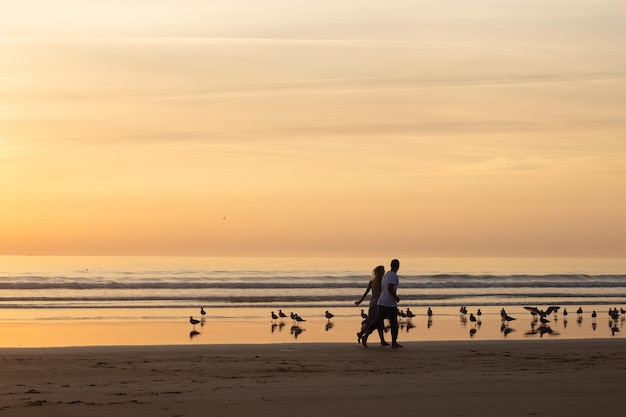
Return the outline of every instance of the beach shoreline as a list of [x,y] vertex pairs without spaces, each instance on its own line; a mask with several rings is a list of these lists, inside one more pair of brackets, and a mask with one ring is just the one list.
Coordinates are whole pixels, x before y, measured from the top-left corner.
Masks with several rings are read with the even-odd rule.
[[[332,308],[335,315],[330,321],[324,317],[324,308],[307,308],[296,310],[307,320],[296,325],[290,318],[275,320],[270,319],[270,310],[265,308],[208,310],[207,316],[200,316],[196,311],[188,309],[138,309],[118,310],[74,309],[53,311],[35,310],[4,311],[0,313],[2,333],[0,337],[0,347],[45,347],[117,345],[177,345],[303,343],[350,343],[357,340],[355,335],[361,326],[360,307]],[[626,316],[621,315],[617,321],[610,320],[606,312],[612,306],[585,306],[585,313],[580,315],[573,313],[568,316],[551,314],[549,318],[550,322],[543,325],[521,306],[506,307],[509,314],[516,317],[515,321],[504,323],[500,315],[500,307],[471,306],[470,311],[475,314],[479,308],[483,314],[473,323],[468,314],[460,314],[457,307],[435,307],[433,317],[427,317],[425,309],[412,309],[417,315],[411,319],[401,318],[399,337],[400,342],[451,341],[520,340],[548,338],[555,339],[586,339],[623,338],[626,334],[624,328]],[[191,325],[188,318],[192,315],[201,322]],[[598,318],[591,318],[592,309],[598,310]],[[375,333],[370,340],[375,342],[379,339]],[[391,339],[388,331],[386,338]]]
[[621,402],[626,383],[626,339],[567,340],[535,340],[405,342],[403,349],[392,349],[376,345],[365,348],[355,343],[300,343],[131,346],[108,346],[0,349],[4,377],[1,382],[0,415],[23,416],[55,415],[74,416],[190,416],[204,414],[227,416],[256,415],[262,416],[379,415],[501,416],[554,415],[580,416],[621,414]]

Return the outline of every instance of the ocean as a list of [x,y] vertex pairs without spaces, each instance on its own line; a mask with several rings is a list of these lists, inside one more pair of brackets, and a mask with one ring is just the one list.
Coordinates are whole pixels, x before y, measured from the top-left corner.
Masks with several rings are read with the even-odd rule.
[[[375,265],[388,265],[390,260],[366,258],[288,258],[124,257],[2,256],[0,260],[0,309],[144,308],[155,309],[205,307],[213,309],[258,307],[270,309],[283,308],[322,307],[335,308],[349,305],[363,293]],[[544,305],[626,305],[626,259],[447,259],[403,258],[399,273],[401,284],[399,291],[403,304],[414,306],[451,306],[472,305],[495,306]]]
[[[391,259],[359,258],[235,257],[121,257],[1,256],[0,264],[0,346],[51,346],[119,344],[238,343],[272,343],[299,340],[318,342],[352,342],[361,322],[360,309],[367,311],[367,301],[358,307],[354,305],[366,289],[373,268],[378,265],[388,266]],[[506,259],[404,258],[399,269],[401,310],[409,308],[417,315],[413,320],[402,320],[402,340],[461,340],[467,338],[486,339],[535,337],[539,330],[570,338],[607,337],[621,336],[625,315],[618,321],[608,320],[607,310],[626,307],[626,259]],[[551,327],[540,326],[524,307],[533,306],[543,309],[553,305],[561,307],[560,316],[554,315]],[[307,323],[295,327],[289,318],[279,322],[271,320],[270,314],[280,309],[289,314],[294,311],[306,317]],[[482,312],[478,325],[459,312],[461,305],[473,313]],[[518,320],[505,325],[499,316],[503,308]],[[189,322],[190,315],[200,319],[200,307],[208,313],[197,327]],[[323,316],[329,309],[335,316],[331,321]],[[434,317],[425,317],[428,307],[435,311]],[[599,320],[587,316],[597,309]],[[569,325],[564,313],[566,309],[571,312]],[[585,315],[574,315],[578,308],[584,309]]]

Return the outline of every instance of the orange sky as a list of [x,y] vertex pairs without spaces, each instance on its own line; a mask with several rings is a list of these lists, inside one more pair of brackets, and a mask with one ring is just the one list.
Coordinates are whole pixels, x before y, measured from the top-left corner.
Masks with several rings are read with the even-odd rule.
[[287,0],[159,1],[24,0],[0,2],[0,254],[338,255],[459,256],[626,256],[626,26],[626,8],[621,1],[368,1],[303,1]]

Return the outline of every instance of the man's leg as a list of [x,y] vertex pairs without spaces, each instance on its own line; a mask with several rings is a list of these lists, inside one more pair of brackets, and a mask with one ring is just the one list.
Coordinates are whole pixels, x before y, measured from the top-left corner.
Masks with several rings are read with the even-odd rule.
[[397,308],[388,308],[387,315],[390,322],[390,326],[392,339],[392,348],[402,347],[403,346],[397,343],[397,339],[399,331],[399,328],[397,314]]

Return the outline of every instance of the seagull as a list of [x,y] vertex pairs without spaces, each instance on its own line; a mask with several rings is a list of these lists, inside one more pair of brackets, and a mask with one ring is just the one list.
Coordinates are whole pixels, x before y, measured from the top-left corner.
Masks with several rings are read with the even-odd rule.
[[364,320],[368,318],[368,315],[363,311],[365,310],[361,309],[361,316]]
[[579,307],[577,311],[578,314],[582,314],[583,312],[583,311],[582,307]]
[[568,313],[566,308],[564,308],[563,315],[566,316],[568,315]]
[[195,327],[196,324],[200,323],[200,321],[195,319],[194,319],[191,315],[189,320],[190,324]]
[[466,306],[461,306],[460,311],[459,309],[460,313],[465,314],[467,314],[467,310]]
[[294,314],[294,318],[297,323],[306,321],[305,319],[301,318],[298,314]]
[[279,317],[273,312],[275,311],[272,311],[271,314],[272,321],[276,321]]
[[545,318],[546,317],[541,317],[540,320],[540,322],[544,325],[550,322],[551,321]]
[[406,311],[406,315],[408,318],[412,318],[416,316],[415,315],[408,307]]
[[475,323],[477,320],[473,313],[470,313],[470,314],[469,318],[470,322]]
[[430,318],[433,314],[433,312],[431,308],[429,307],[427,311],[428,318],[429,316]]
[[593,311],[592,312],[591,317],[594,318],[598,317],[597,316],[597,314],[595,310]]
[[476,314],[478,315],[476,316],[481,316],[482,314],[481,309],[478,309]]
[[531,307],[525,306],[524,308],[529,311],[530,311],[532,316],[538,315],[543,318],[544,318],[554,312],[558,311],[559,307],[555,306],[552,306],[548,307],[546,311],[541,310],[536,307]]
[[206,315],[206,312],[202,306],[200,310],[201,315],[204,315],[202,316]]
[[334,316],[333,314],[328,311],[325,311],[325,317],[329,320],[333,318]]
[[503,317],[504,321],[508,322],[516,320],[516,319],[512,317],[507,314],[506,313]]
[[279,309],[279,313],[278,314],[281,319],[287,317],[286,314],[282,312],[282,309]]

